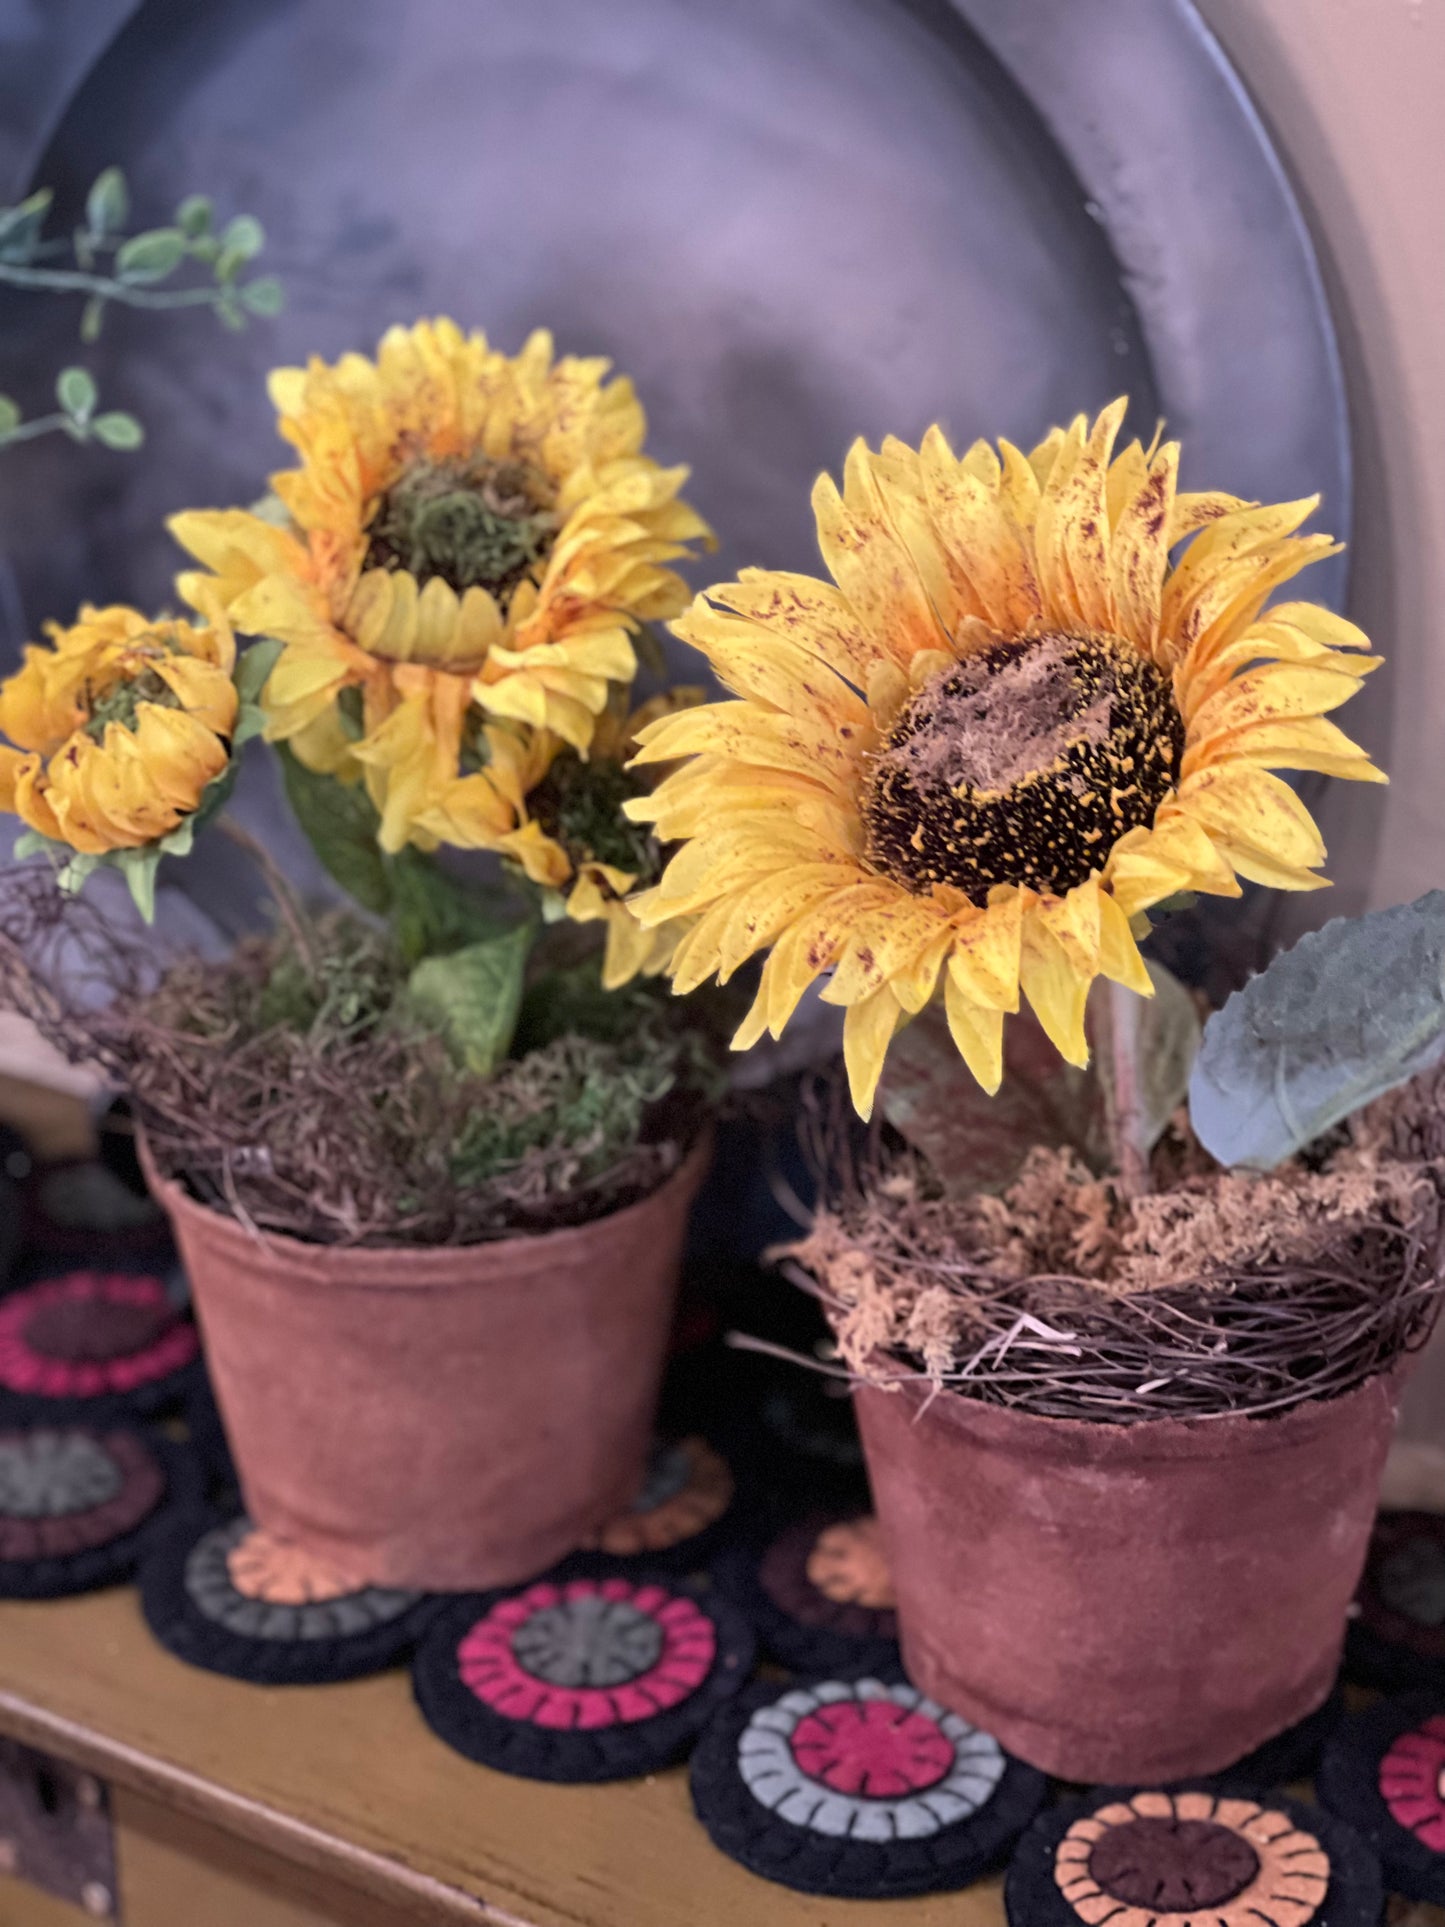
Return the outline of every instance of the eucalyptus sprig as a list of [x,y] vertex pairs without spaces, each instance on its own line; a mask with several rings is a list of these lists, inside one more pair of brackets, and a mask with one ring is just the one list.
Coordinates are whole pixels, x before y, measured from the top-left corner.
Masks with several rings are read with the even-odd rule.
[[[284,307],[284,290],[273,276],[243,277],[266,243],[262,225],[252,214],[238,214],[217,231],[212,202],[200,194],[185,197],[169,225],[128,233],[131,197],[121,168],[104,169],[88,192],[83,220],[67,238],[44,233],[54,193],[42,188],[17,205],[0,208],[0,285],[41,293],[84,296],[79,338],[88,345],[99,338],[110,303],[153,311],[207,307],[230,330],[244,329],[249,318],[273,318]],[[58,431],[117,450],[138,449],[145,436],[134,416],[118,411],[97,414],[95,380],[81,367],[68,367],[56,380],[58,411],[26,420],[12,398],[0,393],[0,447]]]

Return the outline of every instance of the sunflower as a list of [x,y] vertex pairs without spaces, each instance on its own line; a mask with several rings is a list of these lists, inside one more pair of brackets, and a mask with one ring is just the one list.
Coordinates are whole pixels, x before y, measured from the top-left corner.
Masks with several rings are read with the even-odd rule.
[[182,545],[214,574],[181,576],[180,591],[191,600],[216,584],[235,626],[285,645],[265,691],[269,738],[286,742],[309,767],[364,778],[382,817],[382,846],[398,850],[435,794],[456,776],[471,709],[545,729],[585,753],[611,682],[630,682],[636,667],[631,635],[637,621],[674,616],[687,604],[686,585],[665,564],[711,533],[677,495],[688,471],[663,468],[642,453],[646,419],[628,380],[608,380],[605,359],[554,358],[551,336],[537,331],[514,359],[443,319],[387,332],[374,363],[359,355],[274,373],[269,384],[283,436],[299,450],[302,465],[272,478],[288,525],[245,511],[188,511],[169,524]]
[[1226,494],[1177,491],[1178,445],[1114,448],[1126,403],[1052,432],[1031,454],[978,442],[959,458],[936,426],[916,450],[895,440],[849,451],[842,494],[825,475],[813,493],[821,549],[835,583],[756,569],[704,593],[676,626],[739,697],[662,720],[643,733],[639,763],[692,759],[627,811],[682,848],[634,907],[644,925],[693,919],[671,965],[679,992],[768,949],[759,992],[734,1046],[780,1033],[809,984],[831,971],[823,997],[846,1008],[845,1051],[855,1106],[867,1116],[891,1037],[942,985],[952,1037],[974,1075],[989,1092],[1001,1082],[1003,1020],[1023,995],[1066,1060],[1087,1063],[1084,1004],[1096,976],[1150,994],[1135,935],[1143,912],[1182,891],[1239,895],[1241,877],[1285,889],[1317,888],[1325,849],[1307,810],[1273,768],[1308,769],[1363,780],[1385,780],[1326,717],[1378,663],[1359,629],[1311,603],[1263,606],[1277,586],[1338,546],[1324,535],[1297,535],[1316,500],[1264,507]]
[[666,922],[644,929],[627,903],[630,891],[656,881],[662,868],[658,845],[646,826],[628,820],[623,806],[648,792],[650,783],[625,767],[641,731],[657,718],[701,701],[701,689],[679,688],[655,697],[628,715],[614,702],[596,721],[592,744],[585,759],[553,733],[515,725],[485,725],[477,759],[481,767],[452,781],[417,819],[417,830],[425,840],[498,853],[542,890],[548,909],[579,923],[605,924],[604,988],[615,989],[639,975],[659,975],[667,966],[683,926]]
[[104,608],[83,607],[74,626],[47,625],[49,645],[27,647],[22,668],[0,686],[0,731],[16,748],[0,744],[0,808],[17,815],[39,836],[88,858],[154,845],[175,831],[196,810],[207,787],[228,769],[238,713],[234,639],[218,610],[209,625],[154,619],[120,605]]

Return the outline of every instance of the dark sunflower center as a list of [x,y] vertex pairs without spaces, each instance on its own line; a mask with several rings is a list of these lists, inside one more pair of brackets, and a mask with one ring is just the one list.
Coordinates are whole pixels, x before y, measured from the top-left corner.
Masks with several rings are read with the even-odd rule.
[[646,825],[633,823],[622,814],[623,803],[647,792],[646,783],[613,761],[585,761],[570,751],[558,756],[544,781],[529,795],[529,809],[546,833],[561,845],[575,868],[589,862],[598,862],[631,873],[642,885],[655,881],[661,867],[657,845]]
[[372,524],[365,567],[408,570],[420,584],[438,575],[459,593],[478,585],[504,598],[548,554],[559,525],[546,479],[528,465],[477,458],[467,461],[414,463],[382,497]]
[[1223,1906],[1242,1892],[1258,1875],[1260,1863],[1251,1843],[1231,1828],[1212,1821],[1159,1817],[1142,1817],[1111,1828],[1095,1843],[1087,1865],[1090,1876],[1107,1895],[1127,1905],[1159,1913],[1187,1913]]
[[179,698],[154,668],[146,667],[137,675],[116,683],[89,703],[89,719],[85,726],[86,732],[97,743],[103,742],[107,726],[114,722],[133,732],[136,728],[138,707],[143,703],[172,708],[180,708]]
[[871,765],[863,802],[869,855],[879,868],[917,893],[948,884],[982,906],[992,886],[1009,883],[1061,895],[1102,866],[1114,842],[1129,829],[1149,822],[1176,780],[1184,733],[1167,678],[1129,645],[1112,638],[1051,633],[1002,641],[941,671],[907,704]]

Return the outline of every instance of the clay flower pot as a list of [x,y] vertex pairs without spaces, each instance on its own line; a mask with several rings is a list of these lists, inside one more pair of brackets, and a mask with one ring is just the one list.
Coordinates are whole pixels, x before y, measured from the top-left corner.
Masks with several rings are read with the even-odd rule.
[[145,1160],[147,1179],[170,1218],[190,1278],[207,1360],[250,1517],[260,1526],[385,1586],[431,1590],[479,1590],[531,1577],[585,1541],[631,1501],[641,1484],[670,1330],[687,1216],[710,1152],[702,1142],[658,1192],[584,1226],[460,1247],[345,1249],[250,1232],[232,1217],[198,1203]]
[[904,1659],[914,1685],[994,1735],[1008,1750],[1052,1774],[1082,1783],[1155,1784],[1221,1770],[1313,1711],[1326,1699],[1338,1670],[1348,1605],[1363,1566],[1397,1405],[1401,1373],[1374,1376],[1338,1399],[1306,1401],[1276,1416],[1112,1425],[1036,1417],[906,1381],[894,1389],[863,1385],[855,1395],[873,1489],[893,1569]]

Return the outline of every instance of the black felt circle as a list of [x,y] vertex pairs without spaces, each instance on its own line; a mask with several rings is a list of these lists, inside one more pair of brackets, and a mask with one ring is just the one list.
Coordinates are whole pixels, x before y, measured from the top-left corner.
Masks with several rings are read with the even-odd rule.
[[[1061,1891],[1055,1877],[1055,1856],[1063,1838],[1077,1821],[1130,1796],[1130,1790],[1097,1790],[1084,1799],[1066,1801],[1039,1816],[1017,1844],[1005,1882],[1006,1915],[1011,1927],[1079,1927],[1082,1917]],[[1283,1814],[1318,1840],[1331,1864],[1327,1890],[1309,1927],[1379,1927],[1384,1905],[1384,1889],[1379,1860],[1359,1832],[1322,1808],[1272,1795],[1260,1803]],[[1215,1910],[1202,1909],[1196,1915],[1201,1927],[1215,1927]],[[1242,1797],[1222,1789],[1220,1798]]]
[[[1316,1711],[1218,1773],[1173,1783],[1170,1790],[1201,1786],[1256,1796],[1311,1778],[1323,1751],[1344,1714],[1344,1697],[1337,1688]],[[1101,1794],[1111,1790],[1103,1787],[1096,1789]]]
[[199,1501],[200,1477],[194,1457],[182,1446],[137,1428],[108,1424],[94,1427],[70,1426],[64,1428],[100,1437],[119,1432],[125,1434],[159,1466],[164,1481],[159,1498],[144,1518],[103,1544],[63,1556],[51,1555],[30,1559],[0,1559],[0,1597],[19,1599],[51,1598],[84,1593],[129,1579],[150,1549],[163,1536],[176,1516],[183,1516]]
[[1390,1693],[1445,1691],[1445,1516],[1417,1512],[1381,1513],[1375,1528],[1347,1634],[1344,1665],[1351,1680]]
[[[758,1876],[802,1892],[843,1898],[882,1899],[953,1890],[969,1885],[1002,1863],[1013,1843],[1038,1811],[1048,1787],[1044,1774],[1003,1754],[1002,1774],[989,1797],[965,1818],[941,1826],[924,1838],[865,1839],[820,1833],[769,1808],[748,1786],[739,1763],[739,1747],[753,1718],[797,1690],[815,1690],[820,1682],[760,1682],[748,1688],[713,1717],[690,1762],[693,1808],[716,1847]],[[895,1668],[887,1684],[902,1684],[902,1673]]]
[[631,1587],[657,1585],[673,1597],[687,1601],[713,1623],[717,1650],[705,1678],[686,1698],[649,1718],[590,1729],[546,1727],[501,1713],[478,1697],[461,1677],[460,1643],[495,1606],[530,1589],[523,1586],[460,1598],[444,1609],[430,1627],[413,1663],[413,1690],[422,1715],[439,1738],[472,1761],[521,1777],[563,1783],[601,1782],[636,1777],[671,1764],[683,1757],[716,1709],[739,1691],[751,1673],[755,1652],[753,1632],[742,1614],[713,1589],[700,1590],[662,1569],[639,1573],[628,1561],[574,1558],[557,1570],[556,1581],[624,1577]]
[[1389,1887],[1407,1897],[1445,1905],[1445,1851],[1436,1850],[1392,1814],[1380,1788],[1380,1767],[1396,1742],[1430,1719],[1445,1717],[1445,1693],[1420,1693],[1382,1701],[1342,1721],[1324,1754],[1316,1779],[1317,1796],[1330,1810],[1352,1825],[1379,1855]]
[[187,1582],[187,1564],[201,1540],[235,1522],[199,1505],[179,1520],[150,1548],[138,1574],[142,1609],[151,1633],[172,1655],[198,1668],[254,1683],[275,1686],[344,1681],[384,1670],[408,1657],[441,1604],[434,1595],[422,1594],[396,1615],[356,1633],[340,1632],[317,1638],[272,1637],[244,1631],[218,1621],[199,1608]]
[[[127,1389],[57,1396],[0,1385],[0,1424],[59,1423],[71,1421],[96,1424],[116,1419],[146,1419],[184,1403],[207,1383],[203,1360],[198,1354],[169,1372]],[[51,1283],[49,1276],[30,1279],[15,1297],[36,1286]],[[99,1254],[94,1269],[104,1272],[109,1254]],[[189,1324],[189,1311],[183,1315]]]
[[[716,1558],[711,1569],[716,1584],[747,1613],[768,1656],[795,1672],[843,1679],[860,1678],[894,1669],[901,1663],[893,1613],[832,1601],[807,1579],[807,1559],[823,1530],[861,1515],[853,1511],[837,1515],[816,1514],[791,1524],[761,1549],[739,1545]],[[780,1590],[776,1579],[785,1574],[788,1584]],[[798,1616],[803,1601],[807,1619]]]

